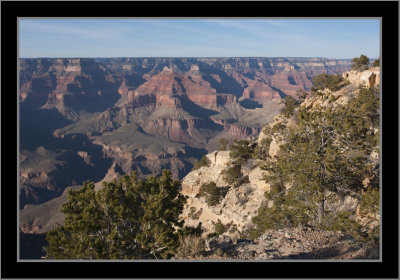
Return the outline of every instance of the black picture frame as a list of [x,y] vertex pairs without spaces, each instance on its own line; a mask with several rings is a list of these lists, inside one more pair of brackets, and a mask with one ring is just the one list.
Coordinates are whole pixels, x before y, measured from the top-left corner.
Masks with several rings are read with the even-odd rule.
[[[399,278],[398,261],[398,219],[398,88],[398,14],[399,8],[398,1],[245,1],[142,1],[1,1],[1,8],[1,82],[1,128],[2,132],[1,143],[2,150],[1,205],[1,278],[192,278],[355,278]],[[262,262],[173,262],[169,261],[141,262],[17,262],[17,227],[16,223],[17,195],[17,101],[17,21],[19,17],[204,17],[307,17],[311,18],[370,17],[382,19],[382,55],[381,59],[382,71],[382,188],[382,261],[374,262],[362,261],[334,262],[330,261],[284,262],[280,261]]]

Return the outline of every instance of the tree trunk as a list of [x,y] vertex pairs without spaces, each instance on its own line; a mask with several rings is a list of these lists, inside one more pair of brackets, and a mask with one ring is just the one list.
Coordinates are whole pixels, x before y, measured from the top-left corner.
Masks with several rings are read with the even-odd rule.
[[323,219],[324,215],[324,204],[325,200],[323,198],[320,202],[319,200],[318,207],[318,223],[321,223]]

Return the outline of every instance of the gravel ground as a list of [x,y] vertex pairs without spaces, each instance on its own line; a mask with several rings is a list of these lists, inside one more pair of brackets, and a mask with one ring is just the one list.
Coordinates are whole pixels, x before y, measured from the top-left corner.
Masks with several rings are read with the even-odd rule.
[[241,239],[236,240],[226,236],[215,237],[207,240],[207,250],[203,255],[190,259],[203,260],[255,260],[298,259],[317,259],[340,260],[363,259],[379,259],[379,244],[365,243],[357,242],[349,236],[342,233],[309,228],[310,229],[292,229],[272,230],[268,231],[255,240]]

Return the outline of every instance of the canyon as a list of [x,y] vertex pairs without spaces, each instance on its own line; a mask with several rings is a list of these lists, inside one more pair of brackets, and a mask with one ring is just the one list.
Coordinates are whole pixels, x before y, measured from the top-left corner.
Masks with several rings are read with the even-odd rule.
[[318,58],[77,58],[38,58],[36,59],[19,59],[20,181],[20,209],[29,204],[39,204],[60,196],[68,186],[81,185],[84,180],[100,182],[113,167],[127,174],[134,170],[143,178],[152,175],[159,175],[163,169],[171,169],[175,179],[182,179],[201,156],[216,150],[220,137],[231,141],[258,135],[262,126],[272,120],[281,108],[281,100],[287,95],[295,96],[298,89],[309,90],[312,85],[311,78],[320,73],[337,74],[350,69],[350,60],[342,60]]
[[[288,95],[295,97],[298,89],[309,91],[312,85],[312,77],[319,74],[340,74],[350,69],[351,61],[347,59],[304,58],[58,58],[19,59],[19,120],[20,124],[19,193],[21,243],[35,244],[36,236],[43,243],[43,233],[63,222],[63,216],[60,212],[60,205],[66,201],[67,189],[80,187],[83,181],[90,180],[99,188],[102,180],[109,180],[136,171],[140,178],[160,175],[163,169],[171,169],[174,179],[182,180],[201,157],[217,150],[219,139],[226,138],[230,144],[235,140],[258,137],[264,125],[272,121],[282,108],[282,99]],[[255,171],[248,175],[251,180],[262,185],[260,174]],[[27,249],[20,252],[23,256],[31,256]],[[188,191],[186,178],[183,182],[184,191]]]

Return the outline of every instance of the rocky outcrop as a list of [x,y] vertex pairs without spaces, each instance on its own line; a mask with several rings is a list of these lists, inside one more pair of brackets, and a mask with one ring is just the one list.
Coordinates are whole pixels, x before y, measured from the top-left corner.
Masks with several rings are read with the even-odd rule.
[[[21,178],[24,188],[21,193],[23,204],[42,202],[61,194],[65,187],[89,178],[97,180],[104,177],[111,165],[115,163],[126,173],[136,170],[141,175],[157,175],[165,168],[173,170],[175,178],[183,178],[196,160],[216,147],[218,138],[241,139],[256,135],[260,132],[261,126],[279,110],[281,98],[297,86],[307,88],[312,74],[322,72],[340,72],[350,65],[344,61],[323,59],[267,58],[113,58],[109,59],[71,58],[41,58],[37,59],[21,59],[19,63],[21,123],[21,146],[33,151],[39,146],[46,146],[53,153],[44,157],[33,153],[27,155],[28,159],[20,166]],[[52,195],[43,195],[50,190]]]
[[206,183],[213,181],[219,185],[223,185],[224,183],[221,177],[221,171],[227,167],[231,160],[229,155],[229,151],[216,151],[205,156],[211,161],[211,165],[208,167],[202,167],[197,170],[190,172],[182,181],[182,194],[186,195],[190,197],[195,197],[199,190],[201,184]]
[[363,71],[358,71],[354,70],[346,72],[342,74],[342,77],[347,80],[352,84],[353,84],[358,87],[359,86],[367,86],[365,87],[374,86],[380,84],[380,67],[376,67]]
[[[234,225],[241,231],[250,227],[252,223],[251,218],[257,214],[258,207],[265,201],[264,192],[268,190],[269,186],[263,179],[264,172],[258,167],[255,161],[251,160],[247,165],[242,167],[243,176],[248,176],[249,182],[237,187],[230,186],[225,182],[221,173],[224,170],[230,165],[233,159],[229,155],[230,151],[217,151],[210,154],[206,155],[211,162],[209,166],[204,166],[196,170],[189,173],[182,181],[182,194],[186,195],[189,197],[182,216],[185,221],[185,225],[192,226],[196,226],[200,221],[205,231],[204,235],[214,231],[214,226],[219,220],[224,224],[229,224]],[[219,204],[215,206],[208,206],[204,199],[197,196],[199,192],[201,184],[213,182],[225,193]]]
[[[257,210],[263,203],[267,203],[264,193],[270,191],[270,185],[263,179],[267,171],[261,169],[257,160],[251,159],[241,166],[242,178],[248,177],[248,181],[237,187],[230,186],[224,181],[222,171],[232,164],[232,160],[229,155],[229,151],[216,151],[205,156],[210,160],[209,166],[204,166],[189,173],[182,181],[182,194],[189,196],[182,216],[186,225],[196,226],[200,221],[205,231],[203,235],[213,232],[215,224],[219,221],[231,228],[235,227],[238,231],[242,232],[252,227],[252,218],[257,214]],[[325,108],[331,108],[347,102],[356,94],[358,85],[369,86],[379,84],[379,68],[360,72],[351,71],[343,74],[346,83],[340,90],[333,92],[326,90],[320,95],[316,95],[306,100],[300,105],[310,110]],[[347,195],[325,202],[326,211],[349,211],[353,213],[359,212],[359,198],[351,195]],[[277,130],[273,133],[268,135],[261,131],[258,137],[250,142],[261,146],[264,139],[271,137],[268,153],[272,161],[279,151],[281,145],[285,140],[282,134]],[[204,199],[198,195],[202,185],[213,181],[223,194],[219,204],[214,206],[209,206]],[[296,113],[293,117],[286,118],[281,115],[277,115],[272,122],[268,123],[265,127],[271,131],[275,127],[289,127],[295,125]],[[296,253],[293,249],[286,252],[275,249],[277,255],[260,254],[260,258],[271,258],[280,257],[285,258]],[[242,130],[234,124],[229,124],[230,129],[239,131],[229,131],[233,134],[249,135],[250,131]],[[303,248],[299,248],[303,255],[312,258],[317,257]],[[373,153],[370,158],[376,166],[379,161],[378,153]],[[371,223],[371,219],[357,217],[358,221],[364,224]],[[223,234],[231,237],[235,236],[235,231],[228,231]],[[328,250],[322,256],[335,258]],[[354,258],[358,254],[348,254],[345,258]],[[375,226],[377,225],[379,218],[373,217]],[[367,178],[364,184],[369,184]],[[334,194],[326,193],[328,197]],[[289,189],[291,185],[285,187]],[[317,249],[313,247],[312,251]],[[250,258],[254,258],[254,254]]]

